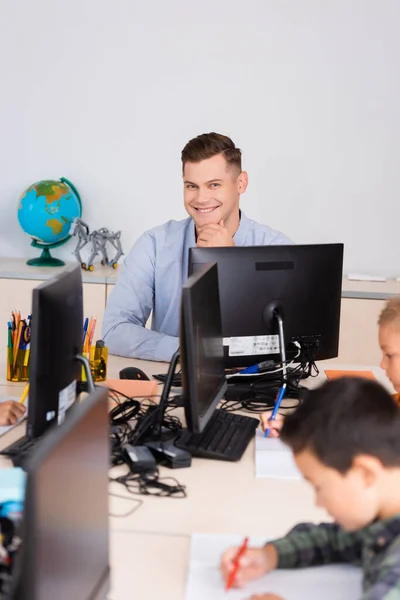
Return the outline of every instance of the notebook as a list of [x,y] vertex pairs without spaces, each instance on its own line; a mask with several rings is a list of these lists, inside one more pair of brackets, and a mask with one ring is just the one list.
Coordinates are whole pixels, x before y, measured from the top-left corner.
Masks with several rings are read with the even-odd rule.
[[291,450],[278,438],[265,438],[263,430],[256,429],[255,457],[256,477],[261,478],[286,479],[297,480],[301,480],[301,475],[295,463]]
[[[247,600],[254,594],[273,593],[280,596],[286,600],[322,600],[354,600],[362,595],[362,569],[348,565],[333,565],[303,569],[286,570],[276,570],[258,580],[250,583],[243,589],[236,589],[232,588],[226,593],[220,572],[219,565],[223,552],[231,546],[240,546],[244,537],[227,535],[199,534],[193,534],[191,540],[190,559],[186,587],[185,600]],[[269,537],[258,537],[250,537],[250,546],[263,546]]]

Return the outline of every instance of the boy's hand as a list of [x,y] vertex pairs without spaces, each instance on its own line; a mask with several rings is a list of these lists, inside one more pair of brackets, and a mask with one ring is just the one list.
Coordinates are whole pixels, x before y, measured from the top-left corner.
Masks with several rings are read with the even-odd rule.
[[249,600],[284,600],[283,598],[274,594],[272,594],[266,593],[268,594],[254,595],[249,598]]
[[0,426],[8,426],[14,424],[25,415],[26,409],[24,405],[19,403],[12,400],[11,400],[0,403]]
[[225,227],[222,219],[218,224],[212,223],[202,226],[197,229],[197,247],[219,247],[234,246],[233,238],[227,229]]
[[271,421],[270,418],[272,414],[272,410],[264,413],[263,412],[260,416],[261,425],[264,432],[269,428],[270,430],[268,437],[279,437],[284,421],[284,416],[278,413],[275,419]]
[[[247,583],[262,576],[276,568],[278,559],[277,553],[274,547],[269,544],[261,548],[248,548],[240,559],[239,566],[233,586],[241,588]],[[222,555],[220,567],[223,579],[226,582],[234,566],[233,562],[239,548],[231,548]]]

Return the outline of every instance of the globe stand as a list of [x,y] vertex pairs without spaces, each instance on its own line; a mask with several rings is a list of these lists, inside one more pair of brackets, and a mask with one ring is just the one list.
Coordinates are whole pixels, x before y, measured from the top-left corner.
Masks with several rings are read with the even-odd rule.
[[26,265],[30,265],[33,267],[63,267],[66,263],[58,258],[53,258],[48,249],[46,248],[38,258],[32,258],[26,261]]
[[32,240],[31,246],[41,249],[42,253],[40,257],[31,259],[27,261],[27,264],[31,266],[46,267],[60,267],[65,266],[65,262],[59,259],[53,258],[50,253],[50,249],[57,247],[63,244],[67,240],[63,240],[57,243],[49,244],[45,246],[36,240]]

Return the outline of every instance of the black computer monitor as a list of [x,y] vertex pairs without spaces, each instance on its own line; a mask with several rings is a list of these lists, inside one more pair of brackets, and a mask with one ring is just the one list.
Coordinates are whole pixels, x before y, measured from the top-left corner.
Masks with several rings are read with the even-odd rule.
[[207,263],[215,261],[218,265],[218,276],[224,344],[225,367],[236,367],[247,366],[267,360],[281,360],[279,337],[279,317],[283,323],[286,350],[293,350],[292,358],[297,351],[292,342],[298,342],[308,356],[318,360],[334,358],[338,353],[343,257],[343,244],[199,248],[189,248],[189,275],[195,273]]
[[42,600],[47,599],[68,600],[105,600],[108,588],[109,572],[108,496],[109,436],[108,395],[106,388],[99,388],[83,402],[75,404],[68,418],[58,427],[52,429],[37,445],[26,463],[27,479],[26,494],[22,527],[22,545],[15,565],[13,588],[10,598],[14,600]]
[[61,424],[66,412],[75,401],[77,396],[77,383],[81,378],[82,365],[76,357],[82,353],[83,323],[82,279],[80,264],[66,269],[59,274],[43,283],[33,290],[32,301],[32,320],[29,386],[29,401],[27,421],[27,438],[34,439],[40,437],[54,423]]
[[187,425],[188,429],[193,432],[202,432],[218,404],[225,393],[227,386],[225,377],[220,308],[218,285],[218,271],[216,263],[204,267],[198,272],[192,275],[183,286],[181,300],[180,343],[180,356],[182,375],[183,398]]

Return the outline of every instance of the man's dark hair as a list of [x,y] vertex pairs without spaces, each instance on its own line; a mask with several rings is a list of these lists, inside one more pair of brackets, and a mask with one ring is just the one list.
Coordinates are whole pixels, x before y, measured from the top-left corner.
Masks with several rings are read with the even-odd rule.
[[320,388],[306,391],[299,406],[294,413],[286,417],[281,433],[281,439],[297,454],[307,449],[311,452],[324,464],[335,469],[344,474],[348,471],[357,455],[364,454],[376,457],[387,467],[400,466],[400,410],[391,395],[376,381],[351,377],[344,377],[339,379],[326,382]]
[[234,142],[227,136],[213,132],[202,134],[190,140],[183,149],[181,154],[182,162],[182,171],[184,169],[186,162],[199,162],[203,160],[208,159],[216,155],[222,154],[229,166],[237,168],[239,174],[242,170],[241,161],[241,150],[235,146]]

